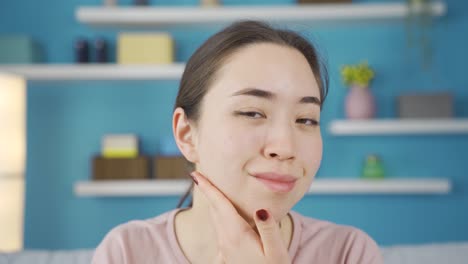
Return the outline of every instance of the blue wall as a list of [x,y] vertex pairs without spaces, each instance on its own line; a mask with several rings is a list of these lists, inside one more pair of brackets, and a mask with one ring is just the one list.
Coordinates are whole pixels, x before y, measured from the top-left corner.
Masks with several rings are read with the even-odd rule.
[[[343,100],[347,92],[339,80],[339,65],[367,59],[377,72],[377,77],[371,88],[379,101],[378,117],[395,117],[395,97],[401,92],[409,90],[450,91],[456,95],[456,116],[468,117],[468,84],[465,71],[468,58],[468,2],[447,0],[448,15],[435,23],[432,32],[434,55],[433,66],[428,70],[422,70],[419,50],[407,47],[405,27],[401,22],[371,24],[357,24],[302,28],[305,34],[317,43],[328,61],[331,78],[331,90],[322,115],[324,146],[324,159],[317,177],[357,177],[363,159],[367,153],[379,153],[387,166],[388,174],[403,177],[448,177],[454,182],[454,191],[451,195],[437,196],[307,196],[294,208],[305,215],[359,227],[368,232],[380,245],[468,240],[468,177],[467,173],[468,141],[465,136],[332,137],[327,131],[327,125],[332,119],[343,118]],[[94,247],[114,225],[136,218],[148,218],[174,208],[179,198],[174,197],[156,198],[78,198],[73,195],[73,183],[90,177],[90,158],[99,152],[101,135],[108,133],[136,133],[140,136],[144,153],[155,154],[161,141],[171,137],[171,110],[177,91],[177,81],[159,81],[155,82],[117,82],[29,83],[27,98],[27,190],[26,195],[25,248],[65,249]],[[56,0],[0,1],[0,34],[17,33],[31,35],[43,45],[47,63],[71,63],[73,59],[72,43],[77,36],[90,37],[105,36],[114,41],[117,29],[92,28],[78,23],[74,17],[74,9],[81,5],[100,4],[101,1]],[[186,61],[195,48],[219,28],[170,28],[177,44],[177,61]],[[157,4],[193,4],[197,1],[174,1],[164,0]],[[293,1],[273,1],[263,0],[255,3],[285,3]],[[242,4],[240,0],[231,0],[229,4]]]

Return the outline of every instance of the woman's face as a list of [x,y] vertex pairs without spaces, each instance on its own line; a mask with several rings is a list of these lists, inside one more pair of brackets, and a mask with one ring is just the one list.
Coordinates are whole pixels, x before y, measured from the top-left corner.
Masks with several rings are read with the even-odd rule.
[[[196,150],[198,154],[197,170],[203,174],[228,197],[243,217],[251,217],[255,211],[261,208],[268,208],[277,220],[285,216],[307,191],[320,165],[322,154],[322,142],[320,128],[317,123],[320,118],[319,88],[308,62],[300,52],[294,49],[274,44],[264,43],[247,46],[231,55],[220,70],[214,83],[209,89],[202,102],[200,116],[196,134]],[[295,180],[285,179],[278,181],[270,179],[282,175]]]

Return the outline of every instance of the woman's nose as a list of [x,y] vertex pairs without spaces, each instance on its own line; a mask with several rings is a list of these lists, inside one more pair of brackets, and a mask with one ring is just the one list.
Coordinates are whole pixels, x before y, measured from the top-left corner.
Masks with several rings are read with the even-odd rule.
[[269,131],[266,140],[264,150],[264,154],[266,158],[271,159],[287,160],[295,158],[295,144],[294,139],[293,132],[291,128],[284,128],[279,129],[273,129]]

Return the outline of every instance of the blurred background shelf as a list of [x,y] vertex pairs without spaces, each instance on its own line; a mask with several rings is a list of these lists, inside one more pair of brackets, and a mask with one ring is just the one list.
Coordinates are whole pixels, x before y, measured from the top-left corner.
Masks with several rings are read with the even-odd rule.
[[0,65],[0,73],[8,73],[18,75],[28,80],[37,81],[63,81],[86,80],[147,80],[180,79],[186,64],[180,63],[166,65],[128,65],[106,64],[41,64],[19,65]]
[[355,120],[335,120],[330,123],[329,130],[331,134],[340,136],[347,135],[393,135],[424,134],[468,134],[468,119],[462,118],[455,119],[387,119]]
[[[370,3],[348,4],[324,4],[302,5],[264,6],[235,6],[205,7],[169,7],[165,6],[157,7],[77,7],[75,14],[78,21],[87,24],[97,26],[148,26],[187,25],[213,23],[226,23],[241,19],[259,19],[274,22],[302,22],[311,21],[318,22],[322,21],[329,22],[348,22],[353,21],[366,22],[401,19],[407,17],[410,12],[416,13],[421,12],[421,8],[410,9],[405,2],[398,3]],[[446,3],[437,1],[431,4],[430,10],[434,16],[443,16],[446,12]]]
[[[424,194],[428,195],[437,194],[449,194],[452,188],[450,180],[442,178],[406,178],[375,180],[353,179],[338,179],[316,179],[313,183],[311,188],[308,194],[334,194],[338,195],[347,194],[363,195],[370,194],[376,194],[380,195],[385,194],[395,195],[402,194]],[[182,195],[190,185],[190,180],[108,180],[104,181],[80,181],[75,183],[74,188],[75,195],[85,197],[113,197],[118,196],[122,197],[127,196],[157,196]]]

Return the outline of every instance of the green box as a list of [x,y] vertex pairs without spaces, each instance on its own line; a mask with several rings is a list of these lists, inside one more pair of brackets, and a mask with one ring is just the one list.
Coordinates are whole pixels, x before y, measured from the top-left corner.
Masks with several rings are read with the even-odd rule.
[[15,35],[16,36],[10,35],[12,36],[0,36],[0,64],[23,64],[38,63],[42,61],[40,49],[37,44],[31,38],[27,36]]

